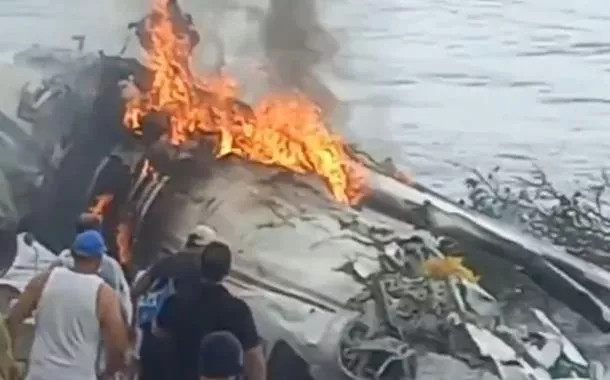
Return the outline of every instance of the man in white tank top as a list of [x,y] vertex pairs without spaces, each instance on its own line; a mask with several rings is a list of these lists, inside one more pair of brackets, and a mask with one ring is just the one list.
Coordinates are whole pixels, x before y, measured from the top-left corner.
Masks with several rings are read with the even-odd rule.
[[[29,360],[29,369],[26,380],[86,380],[109,379],[123,366],[125,354],[128,348],[127,328],[121,313],[119,301],[114,291],[97,274],[103,256],[106,250],[103,238],[97,231],[90,230],[77,235],[71,250],[74,260],[73,268],[57,267],[39,275],[32,279],[10,312],[6,324],[14,338],[19,325],[36,310],[36,327]],[[96,363],[100,338],[104,340],[107,362],[106,370],[100,374],[96,373]]]
[[[128,326],[131,322],[132,314],[133,309],[129,290],[129,286],[119,262],[109,255],[105,254],[102,259],[99,267],[98,274],[116,293],[121,303],[123,316]],[[101,232],[102,226],[102,218],[96,214],[88,213],[84,213],[79,216],[76,226],[76,230],[77,234],[90,230]],[[61,266],[72,268],[74,264],[74,260],[71,250],[69,248],[62,251],[58,256],[58,261],[51,265],[52,267]],[[101,349],[98,358],[98,371],[102,371],[105,367],[105,353]]]
[[[131,299],[129,285],[121,267],[117,260],[106,254],[101,261],[98,274],[104,281],[116,291],[122,306],[125,318],[128,324],[131,322],[133,307],[131,303]],[[99,216],[89,213],[84,213],[80,215],[76,225],[76,232],[79,234],[89,230],[95,230],[100,232],[102,228],[102,220]],[[69,248],[62,251],[58,256],[58,261],[51,265],[54,267],[61,265],[70,268],[73,266],[74,262],[71,250]]]

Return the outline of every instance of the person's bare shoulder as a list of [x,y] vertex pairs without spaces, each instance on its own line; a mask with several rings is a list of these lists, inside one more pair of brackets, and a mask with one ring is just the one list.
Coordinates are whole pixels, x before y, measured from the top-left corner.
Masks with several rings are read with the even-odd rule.
[[8,313],[8,322],[12,331],[14,332],[17,325],[21,323],[26,318],[32,315],[35,309],[36,309],[46,283],[53,269],[50,269],[35,276],[29,281],[24,290]]
[[97,301],[97,310],[98,318],[101,324],[103,324],[112,318],[117,316],[112,313],[120,315],[119,301],[116,294],[112,288],[108,285],[106,283],[102,283],[99,288],[98,292]]
[[103,282],[100,285],[98,292],[98,305],[101,306],[108,306],[112,303],[117,299],[117,297],[111,286]]
[[42,272],[34,276],[30,281],[26,287],[26,289],[29,288],[32,290],[38,291],[42,291],[50,275],[54,268],[49,268],[49,269]]

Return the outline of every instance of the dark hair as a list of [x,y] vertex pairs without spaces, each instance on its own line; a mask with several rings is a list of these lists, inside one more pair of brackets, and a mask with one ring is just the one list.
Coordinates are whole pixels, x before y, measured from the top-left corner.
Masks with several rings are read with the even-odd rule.
[[205,246],[202,250],[200,268],[202,278],[210,281],[217,282],[221,281],[225,277],[227,276],[231,268],[232,256],[230,249],[226,244],[220,242],[214,241]]
[[235,335],[227,331],[217,331],[206,335],[201,341],[199,353],[199,375],[209,378],[226,378],[241,375],[243,371],[243,349],[241,344]]

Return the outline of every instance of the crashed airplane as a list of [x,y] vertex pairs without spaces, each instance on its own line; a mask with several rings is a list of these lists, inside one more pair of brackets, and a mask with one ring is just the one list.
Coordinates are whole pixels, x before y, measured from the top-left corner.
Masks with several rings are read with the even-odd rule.
[[[31,230],[39,242],[56,252],[69,244],[76,215],[87,208],[104,216],[104,232],[127,271],[139,270],[154,261],[157,253],[178,251],[195,228],[204,224],[232,246],[235,253],[234,267],[226,285],[251,305],[269,357],[270,378],[385,380],[485,376],[510,379],[603,379],[604,366],[579,350],[553,322],[554,315],[562,315],[597,332],[610,332],[610,276],[604,270],[480,215],[476,215],[387,166],[373,161],[328,132],[317,110],[303,95],[272,96],[253,107],[239,100],[224,78],[198,79],[180,63],[184,48],[171,32],[171,18],[158,8],[158,24],[145,24],[152,38],[146,67],[134,59],[36,47],[17,55],[14,64],[2,66],[1,74],[7,83],[0,135],[3,150],[20,159],[2,161],[2,232],[8,236],[18,230]],[[10,268],[18,248],[5,238],[0,265],[9,272],[2,281],[10,283]]]

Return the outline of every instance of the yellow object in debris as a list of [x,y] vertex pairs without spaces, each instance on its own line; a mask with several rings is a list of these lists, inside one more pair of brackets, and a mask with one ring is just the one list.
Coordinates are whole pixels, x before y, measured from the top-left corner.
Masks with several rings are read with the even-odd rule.
[[423,263],[424,271],[425,276],[433,279],[440,280],[446,279],[451,276],[455,276],[470,282],[476,283],[479,279],[479,277],[475,275],[473,271],[463,265],[463,257],[445,257],[441,258],[430,258]]

